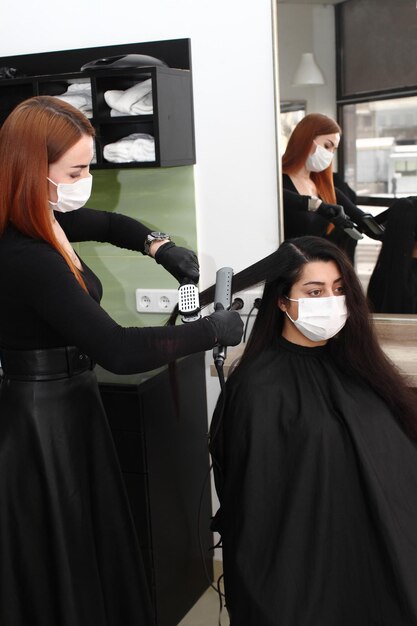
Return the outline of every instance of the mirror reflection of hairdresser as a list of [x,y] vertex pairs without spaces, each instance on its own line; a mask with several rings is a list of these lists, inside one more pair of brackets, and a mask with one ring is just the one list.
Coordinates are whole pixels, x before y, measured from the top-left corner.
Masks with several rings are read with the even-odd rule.
[[209,317],[176,327],[122,328],[100,307],[102,289],[100,281],[74,251],[69,241],[95,240],[142,252],[148,247],[151,256],[178,279],[199,280],[199,267],[195,253],[155,236],[143,225],[130,217],[82,208],[89,198],[92,180],[88,170],[93,153],[93,128],[85,116],[70,105],[52,97],[42,96],[23,101],[9,116],[0,131],[0,358],[4,372],[0,390],[0,626],[151,626],[153,619],[141,556],[113,444],[101,402],[93,365],[93,361],[116,373],[133,373],[153,369],[183,356],[213,348],[217,340],[223,345],[239,343],[244,327],[236,311],[218,311]]
[[412,314],[417,313],[417,196],[396,200],[386,213],[387,217],[383,242],[376,264],[370,279],[367,293],[372,311],[379,313],[389,313]]
[[[220,506],[212,528],[222,534],[224,585],[231,626],[417,626],[417,411],[415,395],[379,347],[362,288],[350,262],[338,247],[322,238],[307,236],[284,242],[275,253],[234,276],[233,285],[237,292],[266,279],[261,303],[244,355],[227,380],[225,392],[220,396],[211,425],[211,451]],[[207,300],[202,292],[200,302]]]
[[[349,197],[334,185],[332,161],[340,142],[341,130],[338,124],[330,118],[322,114],[312,113],[303,118],[296,126],[290,137],[282,159],[284,214],[284,228],[285,238],[307,235],[315,235],[325,237],[338,245],[353,259],[357,241],[344,230],[352,226],[374,239],[380,239],[377,226],[372,218],[359,209]],[[373,222],[374,231],[363,220],[364,216]]]

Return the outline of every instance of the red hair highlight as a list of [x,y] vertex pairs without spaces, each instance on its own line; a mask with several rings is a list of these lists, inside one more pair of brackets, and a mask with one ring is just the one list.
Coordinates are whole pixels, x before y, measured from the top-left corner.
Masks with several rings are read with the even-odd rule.
[[0,130],[0,237],[10,221],[21,232],[29,237],[46,241],[61,254],[82,287],[87,290],[81,273],[65,250],[56,239],[52,226],[50,214],[47,178],[50,164],[57,161],[85,135],[93,137],[95,132],[88,119],[79,111],[67,103],[49,96],[37,96],[24,101],[17,106],[8,117]]
[[[290,175],[295,173],[304,167],[311,150],[314,139],[320,135],[324,135],[337,133],[341,134],[341,129],[337,123],[327,116],[317,113],[313,113],[304,117],[296,126],[289,139],[286,150],[282,158],[282,169],[283,173]],[[333,168],[331,163],[330,166],[321,172],[311,172],[310,176],[317,188],[318,193],[324,202],[332,203],[336,203],[336,198],[333,181]]]

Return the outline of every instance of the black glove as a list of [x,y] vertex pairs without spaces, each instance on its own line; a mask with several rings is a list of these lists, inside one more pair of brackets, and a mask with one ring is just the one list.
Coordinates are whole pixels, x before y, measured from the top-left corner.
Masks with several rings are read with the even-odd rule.
[[243,322],[238,312],[233,310],[217,310],[212,314],[204,318],[212,325],[214,329],[216,340],[216,344],[223,346],[234,346],[240,343],[243,333]]
[[375,220],[375,218],[370,214],[364,213],[362,217],[358,221],[358,227],[362,233],[375,240],[382,241],[384,237],[385,228]]
[[155,261],[162,266],[181,283],[185,279],[189,279],[192,283],[197,284],[199,280],[199,264],[196,254],[191,250],[182,247],[176,246],[174,242],[170,241],[159,247],[155,254]]
[[355,227],[354,223],[347,217],[343,208],[341,205],[330,204],[322,202],[318,208],[316,213],[320,215],[332,223],[337,227],[342,229]]

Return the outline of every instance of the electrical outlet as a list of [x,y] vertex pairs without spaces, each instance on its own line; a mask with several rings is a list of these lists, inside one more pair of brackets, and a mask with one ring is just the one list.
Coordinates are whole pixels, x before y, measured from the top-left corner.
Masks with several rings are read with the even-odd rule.
[[[233,293],[232,301],[237,298],[241,298],[244,304],[243,308],[238,311],[240,315],[247,316],[251,310],[254,302],[256,298],[262,298],[263,288],[262,286],[261,288],[253,290],[248,290],[240,292]],[[257,309],[253,309],[251,316],[255,316],[257,312]]]
[[[174,289],[136,289],[136,310],[140,313],[154,313],[170,314],[178,302],[178,290]],[[233,293],[232,299],[241,298],[244,304],[243,308],[239,310],[240,315],[247,316],[251,310],[255,299],[262,297],[263,288]],[[253,309],[251,316],[256,316],[257,309]],[[209,307],[206,314],[204,311],[202,315],[209,314]]]
[[178,301],[178,291],[175,289],[136,289],[136,310],[141,313],[155,313],[170,314],[173,310]]

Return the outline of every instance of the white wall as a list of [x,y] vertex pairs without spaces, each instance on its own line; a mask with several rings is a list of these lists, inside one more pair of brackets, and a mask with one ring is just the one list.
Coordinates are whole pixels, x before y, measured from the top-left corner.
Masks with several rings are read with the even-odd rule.
[[190,37],[192,43],[197,162],[195,169],[199,251],[202,263],[202,287],[210,284],[218,267],[229,264],[237,271],[272,251],[277,244],[276,164],[275,160],[270,0],[179,0],[125,1],[119,4],[106,0],[74,1],[69,4],[46,1],[40,4],[24,0],[18,8],[24,19],[16,21],[16,9],[4,10],[0,26],[0,56],[46,51],[164,39]]
[[[279,52],[280,90],[281,100],[307,100],[307,113],[318,112],[336,118],[336,105],[335,28],[334,5],[328,5],[291,3],[278,5],[278,30]],[[292,80],[303,52],[313,52],[317,62],[325,77],[325,84],[321,86],[292,86]]]

